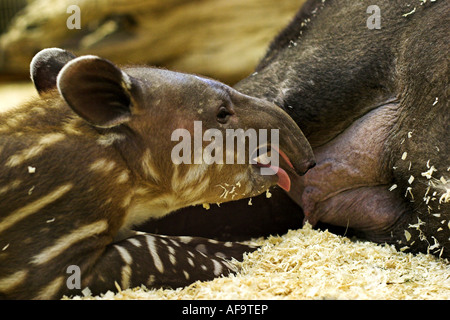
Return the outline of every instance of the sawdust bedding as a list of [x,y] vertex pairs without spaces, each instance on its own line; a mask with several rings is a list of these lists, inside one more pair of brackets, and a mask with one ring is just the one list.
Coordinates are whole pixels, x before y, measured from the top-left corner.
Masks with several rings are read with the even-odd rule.
[[407,299],[450,299],[450,261],[423,254],[415,255],[398,251],[392,246],[371,243],[336,235],[326,231],[314,230],[308,225],[302,229],[289,231],[286,235],[254,240],[261,246],[257,251],[247,254],[243,262],[234,261],[240,268],[240,272],[235,275],[221,277],[208,282],[196,282],[186,288],[170,289],[148,289],[141,287],[121,291],[115,294],[110,291],[99,296],[73,297],[73,299],[113,299],[120,300],[129,299],[182,300],[207,299],[216,300],[317,299]]

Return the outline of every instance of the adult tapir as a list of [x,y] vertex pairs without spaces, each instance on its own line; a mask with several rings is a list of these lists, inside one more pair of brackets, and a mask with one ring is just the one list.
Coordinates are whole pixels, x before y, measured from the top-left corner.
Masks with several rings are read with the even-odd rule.
[[235,88],[244,93],[274,102],[294,119],[310,142],[318,164],[303,177],[291,177],[292,184],[289,196],[281,189],[271,190],[272,197],[261,196],[251,201],[243,200],[212,207],[207,213],[202,207],[193,207],[146,226],[153,231],[211,236],[223,239],[236,239],[283,232],[290,228],[300,227],[306,220],[313,225],[339,229],[376,242],[394,244],[401,251],[427,252],[446,258],[450,258],[450,110],[448,104],[450,39],[449,35],[450,3],[442,0],[428,1],[410,0],[398,1],[308,0],[292,21],[274,40],[253,74],[237,84]]

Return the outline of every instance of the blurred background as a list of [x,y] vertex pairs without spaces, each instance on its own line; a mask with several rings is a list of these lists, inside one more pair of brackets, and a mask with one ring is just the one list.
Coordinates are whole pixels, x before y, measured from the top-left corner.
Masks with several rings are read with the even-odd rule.
[[16,105],[36,95],[29,77],[29,65],[32,58],[41,49],[49,47],[59,47],[71,51],[77,55],[92,54],[101,56],[119,64],[142,64],[167,68],[173,70],[200,74],[220,80],[231,85],[250,74],[265,52],[272,39],[292,18],[305,0],[77,0],[0,0],[0,110]]

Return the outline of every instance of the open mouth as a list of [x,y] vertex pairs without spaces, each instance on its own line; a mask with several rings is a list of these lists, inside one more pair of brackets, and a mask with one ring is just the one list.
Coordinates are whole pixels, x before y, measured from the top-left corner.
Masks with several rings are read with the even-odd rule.
[[[274,147],[271,147],[270,150],[258,156],[257,154],[260,149],[255,151],[254,155],[257,155],[252,158],[253,162],[252,165],[259,168],[266,168],[264,175],[277,175],[278,179],[277,185],[287,192],[289,192],[291,188],[291,179],[289,175],[296,174],[293,166],[291,162],[287,156],[284,152]],[[272,163],[274,158],[278,161],[274,161],[276,164]]]

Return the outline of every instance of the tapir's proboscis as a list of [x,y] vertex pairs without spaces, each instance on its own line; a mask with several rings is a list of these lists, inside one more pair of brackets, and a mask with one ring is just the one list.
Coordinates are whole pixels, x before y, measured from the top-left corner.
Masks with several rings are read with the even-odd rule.
[[312,225],[371,240],[375,242],[394,244],[400,251],[430,253],[442,258],[450,258],[450,168],[449,47],[450,5],[448,1],[393,1],[309,0],[303,6],[291,23],[275,38],[253,74],[234,86],[241,92],[267,100],[282,107],[300,127],[313,149],[318,164],[302,177],[292,177],[292,184],[289,194],[277,188],[273,190],[271,198],[257,197],[248,206],[248,201],[239,201],[225,204],[219,208],[214,206],[207,217],[200,219],[201,208],[189,208],[147,226],[147,230],[213,236],[225,240],[286,232],[290,228],[299,228],[305,220]]
[[[184,236],[167,236],[133,231],[134,226],[152,218],[158,218],[183,207],[236,200],[258,195],[277,184],[289,191],[291,182],[287,173],[294,171],[302,176],[314,163],[312,149],[295,122],[280,108],[265,100],[245,95],[217,81],[193,75],[146,67],[118,67],[109,61],[95,56],[76,56],[62,49],[51,48],[40,51],[31,62],[31,77],[41,97],[0,115],[0,297],[10,299],[49,299],[78,294],[88,289],[94,294],[143,285],[150,288],[183,286],[199,280],[208,280],[237,270],[231,259],[241,259],[244,253],[255,249],[250,245]],[[196,120],[201,124],[201,135],[209,129],[214,129],[225,137],[228,130],[278,130],[279,143],[264,140],[246,153],[256,158],[238,164],[193,162],[195,151],[182,150],[188,161],[175,161],[173,155],[179,140],[173,138],[175,132],[194,133]],[[271,174],[262,174],[262,168],[274,167],[261,159],[281,155],[279,165]],[[214,156],[236,151],[227,147],[214,149]],[[200,141],[200,149],[210,146],[212,137]],[[237,155],[232,153],[230,159],[234,160]]]

